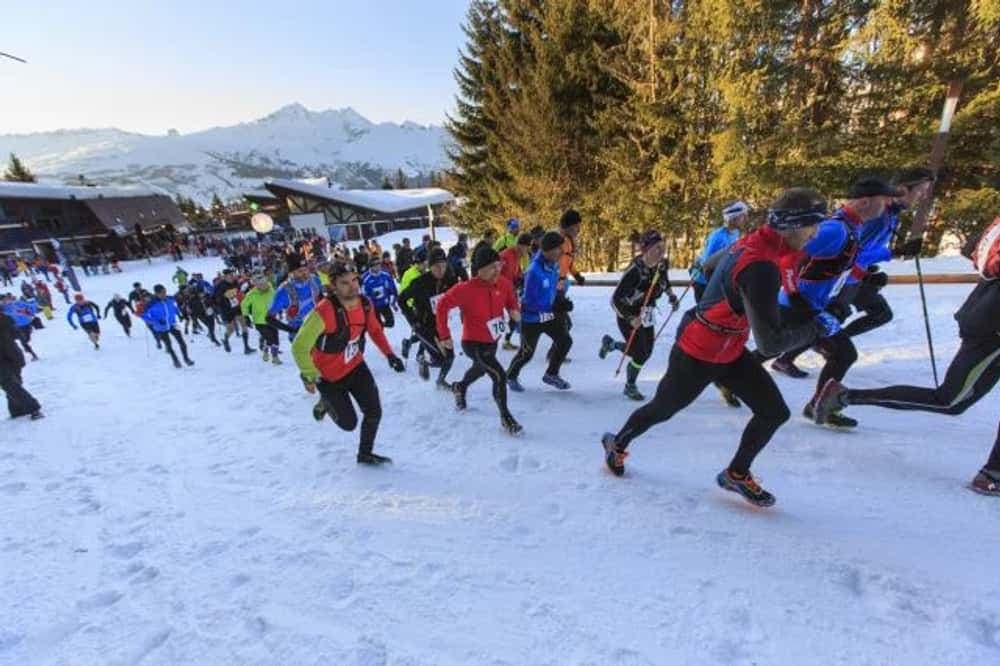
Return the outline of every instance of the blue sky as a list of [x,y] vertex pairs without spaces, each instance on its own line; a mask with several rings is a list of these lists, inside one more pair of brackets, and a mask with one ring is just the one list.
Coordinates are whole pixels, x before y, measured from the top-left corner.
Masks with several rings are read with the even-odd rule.
[[220,2],[216,0],[134,0],[130,2],[99,0],[21,2],[4,0],[0,24],[0,50],[28,59],[28,66],[0,59],[0,134],[83,127],[117,127],[134,132],[161,133],[172,127],[184,132],[255,119],[296,100],[313,110],[351,106],[374,121],[443,122],[445,111],[452,108],[456,87],[451,73],[463,42],[462,26],[467,0],[375,0],[367,2],[340,0]]

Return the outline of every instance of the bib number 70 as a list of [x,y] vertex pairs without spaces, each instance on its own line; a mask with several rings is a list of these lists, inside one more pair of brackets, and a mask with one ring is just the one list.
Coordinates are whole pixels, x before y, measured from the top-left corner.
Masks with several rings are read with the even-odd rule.
[[506,322],[503,317],[497,317],[487,321],[487,327],[494,341],[498,340],[501,336],[505,334],[507,330]]

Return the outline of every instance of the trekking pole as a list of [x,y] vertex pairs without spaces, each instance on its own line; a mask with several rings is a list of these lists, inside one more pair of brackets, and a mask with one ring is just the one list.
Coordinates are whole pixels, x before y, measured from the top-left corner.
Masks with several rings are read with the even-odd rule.
[[920,259],[919,255],[914,256],[917,273],[925,327],[933,376],[936,387],[940,387],[933,344],[926,299]]
[[[679,306],[677,310],[672,310],[664,322],[656,332],[653,342],[655,342],[669,323],[674,313],[679,310]],[[682,293],[678,300],[678,304],[681,303],[691,288],[693,282],[689,282],[689,283]]]
[[[614,374],[615,378],[619,375],[632,344],[639,329],[637,327],[632,329],[624,349],[619,363]],[[650,299],[651,295],[657,284],[662,271],[657,270],[645,295],[641,306],[640,313],[646,308]]]
[[145,336],[144,334],[145,348],[146,357],[148,360],[149,356],[149,345],[148,343],[149,331],[148,327],[149,326],[145,327]]

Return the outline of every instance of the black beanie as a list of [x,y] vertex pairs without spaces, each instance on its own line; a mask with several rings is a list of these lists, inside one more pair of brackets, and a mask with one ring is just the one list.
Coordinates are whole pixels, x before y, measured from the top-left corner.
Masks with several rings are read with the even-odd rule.
[[564,242],[563,236],[559,232],[552,231],[545,233],[541,240],[540,246],[542,251],[546,252],[562,246]]
[[447,256],[444,250],[441,248],[436,247],[431,250],[429,254],[428,263],[430,265],[447,261]]
[[473,255],[471,267],[473,275],[477,274],[481,268],[500,261],[499,254],[489,245],[483,244],[478,247]]
[[288,272],[290,273],[302,267],[303,261],[301,255],[295,254],[290,254],[286,256],[286,263]]
[[563,229],[582,223],[582,220],[580,215],[575,209],[568,209],[563,214],[560,220],[560,228]]

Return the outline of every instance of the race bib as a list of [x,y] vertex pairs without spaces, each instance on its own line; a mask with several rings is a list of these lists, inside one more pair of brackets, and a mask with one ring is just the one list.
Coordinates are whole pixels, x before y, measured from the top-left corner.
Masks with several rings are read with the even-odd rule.
[[507,329],[505,319],[502,317],[497,317],[487,321],[486,324],[489,331],[494,341],[498,340],[501,336],[505,334]]
[[651,327],[655,326],[655,315],[656,313],[655,308],[646,307],[641,310],[640,317],[642,327]]
[[344,359],[345,363],[349,363],[353,358],[357,356],[360,350],[360,336],[350,341],[349,341],[344,350]]
[[81,315],[81,321],[85,323],[91,323],[95,321],[94,315],[90,312],[86,312]]
[[555,316],[554,313],[548,312],[539,314],[539,323],[545,323],[554,320]]
[[430,304],[432,312],[436,314],[438,309],[438,305],[443,295],[444,294],[441,294],[430,297]]

